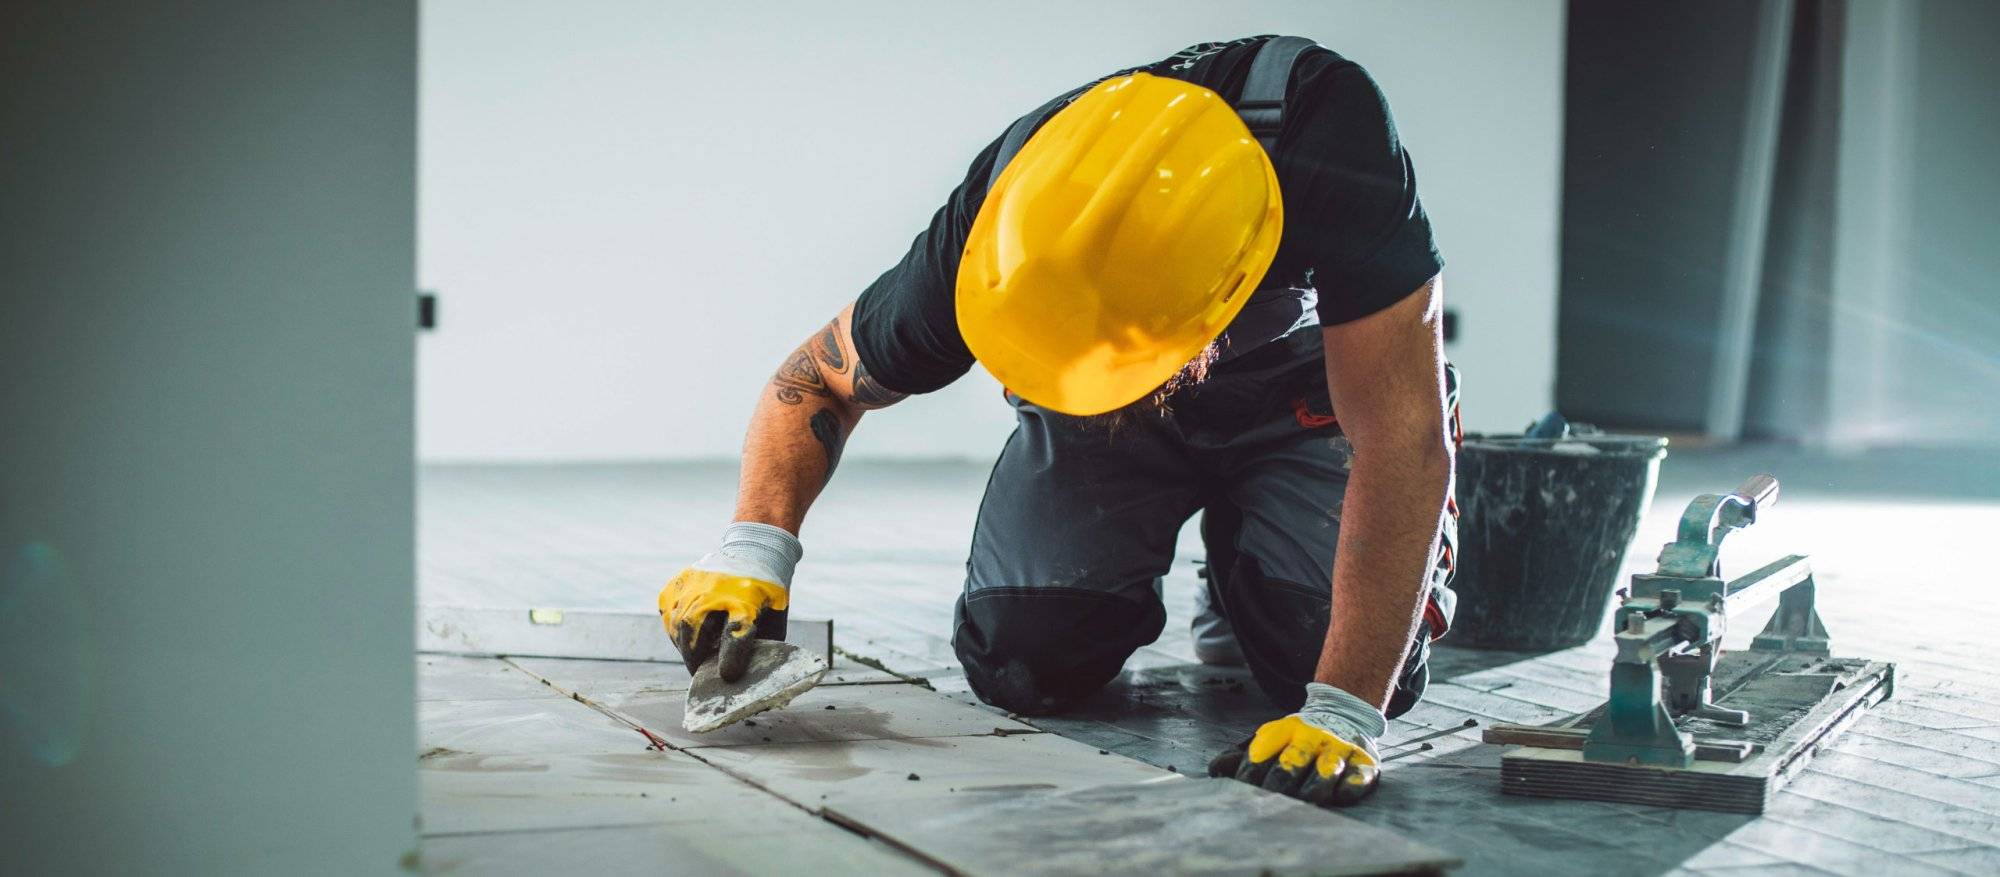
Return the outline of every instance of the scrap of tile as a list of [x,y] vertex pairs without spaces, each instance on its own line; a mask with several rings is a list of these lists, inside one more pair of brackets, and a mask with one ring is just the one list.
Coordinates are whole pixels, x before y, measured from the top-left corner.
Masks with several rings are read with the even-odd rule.
[[587,705],[552,693],[543,697],[504,700],[434,701],[418,703],[419,753],[442,751],[485,755],[506,754],[578,754],[641,752],[648,746],[646,737],[629,725]]
[[644,727],[678,747],[695,747],[978,735],[995,732],[1026,733],[1035,731],[1034,727],[955,702],[920,686],[905,684],[818,687],[800,696],[786,707],[713,732],[692,735],[681,728],[685,697],[683,693],[635,697],[611,709],[616,713]]
[[1102,786],[1062,792],[991,792],[906,800],[879,798],[827,807],[829,817],[886,838],[966,875],[1149,875],[1166,873],[1204,875],[1349,875],[1439,873],[1460,863],[1457,857],[1382,829],[1232,780],[1192,779],[1179,781]]
[[770,802],[770,796],[681,752],[636,750],[627,752],[577,755],[487,754],[434,750],[418,758],[423,833],[453,834],[636,825],[666,821],[711,819],[718,813],[735,813]]
[[999,791],[1048,791],[1154,780],[1179,780],[1177,774],[1052,734],[847,741],[702,748],[699,757],[810,809],[884,798],[904,800]]
[[730,812],[756,828],[753,842],[742,833],[718,830],[715,817],[638,826],[428,837],[423,840],[422,872],[435,875],[552,874],[587,874],[593,877],[636,877],[668,874],[701,877],[719,875],[805,874],[866,877],[935,874],[905,853],[838,828],[767,796],[762,803],[738,807]]
[[554,693],[536,678],[497,658],[441,655],[419,655],[417,661],[417,688],[419,701],[465,701],[547,697]]

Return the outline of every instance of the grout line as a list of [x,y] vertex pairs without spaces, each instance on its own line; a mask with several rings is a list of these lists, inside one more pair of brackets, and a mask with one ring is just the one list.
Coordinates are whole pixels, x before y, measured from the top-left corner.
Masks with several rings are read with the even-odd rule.
[[846,658],[860,665],[889,674],[901,681],[935,691],[927,678],[904,673],[890,668],[887,664],[879,659],[857,653],[836,645],[833,649],[835,655]]
[[[2000,761],[1970,755],[1964,752],[1957,752],[1917,743],[1905,738],[1890,737],[1864,730],[1857,732],[1873,739],[1922,751],[1957,757],[2000,768]],[[1897,720],[1885,715],[1870,715],[1869,718],[1906,725],[1921,730],[1931,730],[1925,726],[1914,723]],[[1967,740],[1996,745],[1978,738],[1966,737]]]
[[890,848],[898,851],[922,864],[929,866],[950,877],[969,877],[966,874],[906,843],[890,835],[880,832],[865,824],[842,815],[823,811],[820,817],[823,821],[866,838],[877,840]]
[[[1936,779],[1971,782],[2000,776],[2000,770],[1972,776],[1958,776],[1940,772],[1934,769],[1909,765],[1884,759],[1864,752],[1851,750],[1840,745],[1851,735],[1863,736],[1886,745],[1895,746],[1941,755],[1956,755],[1942,750],[1918,746],[1906,741],[1850,730],[1828,748],[1829,752],[1842,757],[1853,758],[1892,768],[1912,771]],[[1956,756],[1988,768],[1997,767],[1991,763],[1964,756]]]
[[1690,868],[1684,864],[1679,866],[1697,874],[1759,870],[1767,870],[1777,865],[1788,865],[1819,874],[1834,875],[1839,873],[1809,864],[1788,859],[1745,844],[1725,840],[1723,843],[1741,848],[1746,851],[1773,858],[1776,862],[1711,866],[1696,868]]

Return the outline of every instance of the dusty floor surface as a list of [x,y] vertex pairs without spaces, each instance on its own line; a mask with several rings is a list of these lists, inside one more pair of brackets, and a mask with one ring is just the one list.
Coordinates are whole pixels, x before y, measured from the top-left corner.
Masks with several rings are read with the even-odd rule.
[[[971,463],[846,465],[802,534],[808,551],[794,590],[794,616],[835,618],[842,657],[824,686],[750,725],[698,737],[678,731],[686,674],[675,664],[419,656],[425,864],[432,873],[934,872],[916,821],[902,833],[857,820],[918,811],[934,821],[997,796],[1045,795],[1127,782],[1177,782],[1271,714],[1241,677],[1196,665],[1186,636],[1199,543],[1188,530],[1167,587],[1168,632],[1128,663],[1127,677],[1070,716],[1027,724],[983,707],[966,692],[948,647],[950,612],[987,467]],[[2000,471],[1978,453],[1901,453],[1839,458],[1754,447],[1674,452],[1663,469],[1660,492],[1627,560],[1627,572],[1647,568],[1692,494],[1726,489],[1751,472],[1774,471],[1786,487],[1778,508],[1724,549],[1735,573],[1785,553],[1812,554],[1835,652],[1897,662],[1897,693],[1820,754],[1763,817],[1506,797],[1497,793],[1497,748],[1478,744],[1479,724],[1544,721],[1589,708],[1604,698],[1609,641],[1542,655],[1440,648],[1427,701],[1392,725],[1383,791],[1345,816],[1463,859],[1467,874],[2000,873],[2000,685],[1981,646],[2000,610],[1983,546],[2000,528]],[[733,499],[733,466],[428,467],[422,476],[421,599],[424,604],[649,611],[660,582],[712,545]],[[1198,845],[1202,832],[1185,824],[1153,829]],[[724,824],[770,825],[748,846]],[[995,872],[1032,871],[1033,857],[994,864]],[[1730,641],[1740,646],[1762,623],[1738,622]],[[1343,821],[1323,830],[1330,837],[1364,827]]]

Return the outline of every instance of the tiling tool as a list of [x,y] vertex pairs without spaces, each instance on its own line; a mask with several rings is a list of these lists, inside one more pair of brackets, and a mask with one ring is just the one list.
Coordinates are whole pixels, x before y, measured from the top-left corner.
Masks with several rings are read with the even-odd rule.
[[709,732],[765,711],[782,707],[818,683],[829,668],[828,662],[818,655],[790,643],[771,640],[755,640],[748,668],[736,682],[725,682],[721,677],[721,660],[710,660],[702,664],[693,675],[684,710],[683,728],[692,733]]
[[[493,608],[421,605],[418,612],[417,644],[419,652],[447,654],[620,660],[680,663],[683,659],[669,638],[661,636],[661,618],[656,611],[639,612],[551,608]],[[833,656],[833,621],[792,617],[787,624],[785,640],[821,655],[831,664]]]
[[[1502,791],[1512,794],[1588,799],[1759,813],[1782,783],[1797,773],[1819,746],[1893,691],[1893,664],[1829,657],[1829,639],[1815,608],[1815,585],[1806,556],[1790,555],[1734,580],[1723,580],[1717,553],[1726,534],[1751,524],[1777,499],[1779,484],[1770,475],[1757,475],[1729,494],[1704,494],[1691,502],[1680,521],[1678,539],[1662,548],[1656,573],[1635,575],[1613,618],[1617,653],[1611,672],[1611,700],[1589,713],[1549,726],[1494,725],[1483,736],[1487,742],[1525,744],[1502,757]],[[1729,618],[1778,596],[1778,609],[1746,653],[1721,654]]]

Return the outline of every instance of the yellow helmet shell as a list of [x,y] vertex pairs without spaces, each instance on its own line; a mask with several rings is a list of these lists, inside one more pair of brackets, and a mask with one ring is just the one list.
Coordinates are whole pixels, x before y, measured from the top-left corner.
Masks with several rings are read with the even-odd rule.
[[1101,82],[1057,113],[1028,140],[995,181],[970,230],[956,284],[956,319],[970,351],[999,381],[1027,401],[1060,412],[1084,416],[1107,412],[1147,396],[1213,342],[1243,307],[1271,264],[1283,231],[1279,185],[1269,157],[1230,105],[1212,91],[1181,81],[1138,73]]

